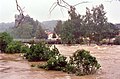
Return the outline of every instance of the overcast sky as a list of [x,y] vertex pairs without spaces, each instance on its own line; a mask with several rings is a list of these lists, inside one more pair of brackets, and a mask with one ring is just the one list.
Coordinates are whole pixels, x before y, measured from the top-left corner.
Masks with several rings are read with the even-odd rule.
[[[62,20],[66,20],[70,17],[69,16],[66,9],[58,7],[55,8],[51,14],[49,14],[49,10],[52,5],[56,0],[18,0],[20,6],[25,7],[24,10],[24,14],[28,14],[29,15],[36,20],[36,19],[40,21],[40,22],[48,20],[56,20],[58,19]],[[114,23],[120,23],[120,2],[116,1],[115,0],[111,2],[106,2],[110,0],[87,0],[85,1],[89,1],[89,3],[81,4],[77,6],[76,5],[77,13],[78,11],[81,15],[85,14],[86,7],[92,8],[94,6],[98,5],[103,4],[105,8],[106,13],[107,12],[106,16],[108,17],[108,21]],[[15,0],[0,0],[0,22],[13,22],[14,20],[14,16],[15,14],[19,14],[19,13],[16,8],[16,5]],[[67,2],[71,4],[75,4],[81,1],[81,2],[86,0],[64,0]]]

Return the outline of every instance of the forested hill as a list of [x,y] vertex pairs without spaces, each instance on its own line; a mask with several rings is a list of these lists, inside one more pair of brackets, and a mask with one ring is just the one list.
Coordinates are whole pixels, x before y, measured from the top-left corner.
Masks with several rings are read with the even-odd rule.
[[1,23],[0,24],[0,32],[8,31],[10,29],[14,27],[14,22],[8,23],[3,23],[5,22]]
[[[38,20],[34,20],[33,18],[28,15],[24,16],[24,21],[22,21],[22,23],[23,24],[19,24],[19,18],[20,20],[21,16],[16,14],[15,17],[15,22],[9,23],[0,23],[0,32],[5,32],[5,31],[9,33],[10,33],[10,34],[12,37],[18,39],[16,38],[24,39],[22,38],[26,39],[30,39],[35,37],[38,38],[42,38],[40,39],[45,38],[47,38],[47,36],[45,32],[47,29],[47,31],[51,31],[52,32],[53,31],[55,26],[56,26],[57,22],[57,20],[47,21],[39,22]],[[18,27],[18,23],[19,25]]]
[[[44,30],[53,31],[55,26],[56,26],[58,20],[50,20],[52,21],[47,21],[39,22]],[[15,23],[13,22],[9,23],[0,23],[0,32],[8,31],[12,28],[13,28]]]
[[56,27],[58,20],[53,20],[49,21],[43,21],[42,23],[42,27],[47,30],[52,31],[54,31],[54,27]]

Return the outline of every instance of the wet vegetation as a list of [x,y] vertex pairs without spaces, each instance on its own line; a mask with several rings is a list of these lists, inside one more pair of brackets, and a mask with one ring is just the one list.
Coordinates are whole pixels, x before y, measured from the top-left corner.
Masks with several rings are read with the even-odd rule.
[[13,39],[8,33],[4,32],[2,33],[0,33],[0,48],[1,52],[5,52],[7,46]]
[[57,48],[54,46],[53,49],[50,49],[50,46],[46,44],[43,42],[42,42],[38,44],[33,44],[30,46],[30,50],[25,53],[24,55],[26,58],[27,59],[29,60],[27,61],[45,61],[49,59],[51,58],[49,57],[52,57],[57,54],[59,53]]
[[21,53],[21,49],[22,43],[18,41],[13,41],[9,43],[6,48],[6,53],[12,53],[10,54],[17,53]]
[[89,51],[83,50],[78,50],[73,54],[74,55],[70,57],[70,61],[69,59],[67,62],[66,57],[63,56],[59,54],[60,55],[56,55],[52,57],[48,60],[46,64],[42,65],[39,65],[40,68],[43,68],[49,70],[57,70],[66,72],[81,76],[82,75],[86,75],[93,74],[101,67],[99,63],[98,62],[95,57],[91,56]]
[[51,70],[64,71],[66,68],[67,64],[66,57],[63,56],[59,54],[60,55],[56,55],[52,57],[48,60],[46,64],[42,65],[40,65],[37,67],[43,68],[47,70]]
[[78,50],[73,54],[74,55],[70,57],[69,64],[67,67],[67,72],[76,74],[77,75],[86,75],[95,73],[96,71],[97,70],[101,67],[97,60],[96,59],[96,58],[91,55],[90,56],[90,52],[85,50]]

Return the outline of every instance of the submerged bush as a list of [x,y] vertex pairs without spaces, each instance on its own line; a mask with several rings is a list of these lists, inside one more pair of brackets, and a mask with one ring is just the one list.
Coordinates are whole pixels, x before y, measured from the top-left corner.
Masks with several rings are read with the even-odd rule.
[[13,39],[8,33],[4,32],[2,33],[0,33],[0,50],[3,52],[5,52],[5,50],[7,46]]
[[40,67],[48,70],[57,70],[61,71],[65,70],[65,68],[67,64],[66,57],[63,56],[59,54],[60,55],[55,55],[48,60],[47,62],[48,63]]
[[89,51],[82,50],[78,50],[72,55],[74,56],[71,56],[69,61],[67,63],[66,59],[67,58],[61,55],[60,54],[52,57],[47,61],[47,63],[41,66],[38,67],[43,68],[49,70],[56,70],[63,71],[74,74],[79,75],[86,75],[95,73],[100,67],[100,65],[96,59],[95,57],[91,56]]
[[6,49],[6,53],[20,53],[21,51],[21,49],[22,43],[18,41],[12,41],[12,42],[8,44]]
[[22,45],[20,49],[20,50],[21,53],[25,53],[30,51],[30,48],[28,46]]
[[49,46],[43,42],[38,43],[40,44],[32,44],[30,48],[30,52],[29,50],[27,53],[26,52],[24,56],[27,57],[25,58],[29,60],[27,61],[45,61],[49,59],[50,59],[50,57],[54,56],[54,55],[59,53],[58,49],[54,46],[54,48],[50,50],[50,46]]
[[67,72],[69,72],[73,73],[77,75],[86,75],[95,73],[97,69],[98,70],[100,68],[100,64],[98,62],[95,57],[91,56],[89,51],[83,50],[78,50],[73,54],[74,55],[70,57],[69,64],[67,70]]

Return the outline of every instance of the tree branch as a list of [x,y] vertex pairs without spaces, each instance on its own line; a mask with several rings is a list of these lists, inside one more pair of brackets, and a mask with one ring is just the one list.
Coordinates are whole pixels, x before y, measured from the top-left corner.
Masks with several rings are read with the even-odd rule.
[[90,3],[88,1],[85,1],[78,3],[72,6],[77,6],[77,5],[85,3]]
[[19,5],[17,0],[16,0],[16,4],[17,10],[18,10],[20,14],[19,15],[21,16],[19,20],[17,26],[16,24],[17,28],[22,22],[24,18],[23,10],[22,9]]

